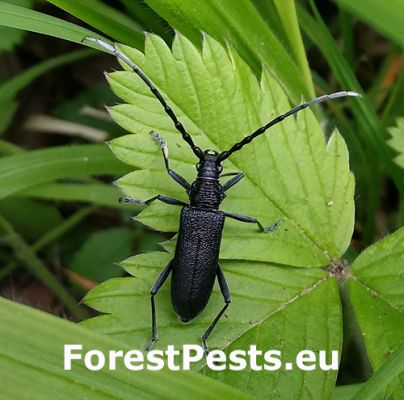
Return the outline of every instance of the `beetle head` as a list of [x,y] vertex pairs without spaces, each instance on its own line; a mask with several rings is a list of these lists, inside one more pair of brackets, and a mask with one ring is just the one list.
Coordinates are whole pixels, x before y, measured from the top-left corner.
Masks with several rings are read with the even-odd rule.
[[219,153],[217,151],[208,149],[204,151],[202,156],[196,167],[198,171],[198,176],[202,177],[206,177],[217,178],[221,173],[223,168],[221,164],[218,160]]

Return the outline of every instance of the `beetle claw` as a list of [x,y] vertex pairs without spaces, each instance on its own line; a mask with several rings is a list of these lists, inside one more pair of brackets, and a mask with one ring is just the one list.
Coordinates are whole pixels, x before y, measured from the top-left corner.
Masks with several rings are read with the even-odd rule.
[[207,355],[208,357],[209,351],[209,350],[206,339],[202,339],[202,346],[206,357]]
[[158,337],[152,337],[148,343],[147,344],[145,348],[145,351],[150,351],[156,342],[159,340]]

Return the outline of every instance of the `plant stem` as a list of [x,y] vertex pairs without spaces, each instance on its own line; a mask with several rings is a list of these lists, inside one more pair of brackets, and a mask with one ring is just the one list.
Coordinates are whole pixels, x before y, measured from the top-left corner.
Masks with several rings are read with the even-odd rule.
[[[90,206],[80,210],[65,220],[59,225],[50,231],[45,234],[34,243],[31,248],[34,252],[38,252],[54,241],[55,241],[61,237],[83,220],[83,219],[97,208],[94,206]],[[18,267],[18,263],[15,259],[6,265],[0,272],[0,282],[16,269]]]
[[294,54],[295,59],[303,75],[310,96],[315,97],[314,87],[312,77],[307,58],[299,26],[294,0],[273,0],[277,10],[281,21],[284,27],[285,35]]
[[[0,214],[0,227],[6,232],[8,241],[13,248],[15,252],[25,263],[30,270],[45,284],[49,287],[60,300],[64,303],[66,307],[74,316],[80,320],[86,318],[87,313],[78,306],[76,301],[59,281],[51,274],[47,268],[37,256],[34,251],[14,229],[10,223]],[[55,238],[55,234],[49,235],[47,240],[40,239],[40,245],[42,246],[48,242],[51,238]]]

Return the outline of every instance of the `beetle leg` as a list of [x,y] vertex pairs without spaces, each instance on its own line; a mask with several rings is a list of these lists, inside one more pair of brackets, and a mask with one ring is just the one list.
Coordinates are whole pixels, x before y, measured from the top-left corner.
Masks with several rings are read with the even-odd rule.
[[156,313],[154,297],[157,293],[168,277],[172,270],[172,260],[169,263],[160,274],[153,286],[150,293],[151,295],[152,322],[152,336],[146,346],[145,351],[149,351],[158,340],[157,329],[156,317]]
[[[241,172],[239,173],[237,173],[234,177],[230,179],[224,184],[222,188],[223,192],[227,191],[229,189],[239,182],[244,176],[245,175]],[[226,175],[221,175],[224,176]]]
[[168,149],[167,144],[163,138],[157,133],[151,130],[150,134],[158,143],[160,145],[164,159],[165,165],[167,172],[171,178],[172,178],[179,184],[184,187],[187,191],[191,189],[191,185],[180,175],[174,171],[169,167],[168,153]]
[[259,229],[262,233],[266,233],[275,231],[283,220],[284,219],[280,219],[268,227],[264,227],[256,218],[242,215],[224,212],[224,215],[231,218],[242,222],[251,223],[255,223],[258,225]]
[[208,354],[209,350],[208,351],[207,339],[212,332],[215,327],[217,323],[224,313],[229,306],[231,299],[230,292],[223,272],[219,264],[217,270],[217,277],[220,289],[224,299],[225,304],[208,328],[205,332],[202,337],[202,345],[206,356]]
[[228,173],[224,173],[220,175],[220,177],[233,176],[240,174],[240,172],[226,172]]
[[155,201],[156,200],[158,200],[167,204],[174,205],[183,206],[187,206],[188,204],[182,201],[168,196],[162,195],[157,195],[147,200],[140,200],[134,199],[127,197],[121,197],[119,201],[123,203],[137,204],[140,205],[148,205]]

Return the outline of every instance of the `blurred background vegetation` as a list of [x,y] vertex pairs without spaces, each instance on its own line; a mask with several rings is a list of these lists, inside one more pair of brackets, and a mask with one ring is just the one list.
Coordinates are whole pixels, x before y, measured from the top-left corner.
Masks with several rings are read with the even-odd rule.
[[[91,0],[86,2],[57,0],[9,0],[0,5],[0,42],[0,295],[76,321],[93,313],[77,303],[88,290],[104,280],[124,273],[115,263],[131,255],[156,249],[168,236],[147,229],[132,218],[140,208],[118,204],[119,192],[111,183],[115,177],[129,171],[129,167],[116,160],[104,142],[126,133],[112,121],[104,106],[117,103],[101,72],[120,68],[114,58],[91,49],[82,50],[79,41],[87,33],[68,31],[67,25],[50,31],[30,14],[25,15],[23,7],[81,26],[142,50],[144,40],[143,31],[156,33],[170,43],[176,29],[199,45],[202,31],[234,46],[259,76],[262,63],[266,63],[287,91],[293,105],[302,99],[338,90],[357,90],[367,98],[349,109],[344,102],[331,103],[316,111],[327,136],[338,126],[349,147],[351,166],[356,178],[356,216],[354,238],[345,257],[350,263],[362,249],[404,224],[404,71],[402,67],[404,39],[404,1],[391,0],[387,3],[376,0],[303,1],[263,0],[218,1],[164,0]],[[346,354],[356,354],[355,362],[343,360],[339,381],[345,383],[363,380],[371,373],[352,320],[344,345]],[[24,29],[49,34],[28,33]]]

